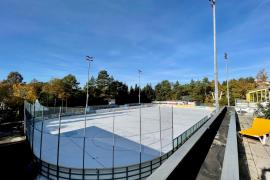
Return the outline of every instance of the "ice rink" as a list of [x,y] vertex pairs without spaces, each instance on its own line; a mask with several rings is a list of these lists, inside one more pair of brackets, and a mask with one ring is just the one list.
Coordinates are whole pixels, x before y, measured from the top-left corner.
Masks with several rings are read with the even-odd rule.
[[[160,154],[166,153],[172,149],[172,138],[178,136],[194,124],[213,111],[209,108],[182,108],[163,105],[164,106],[156,106],[133,109],[121,110],[116,109],[110,112],[101,112],[87,115],[85,134],[86,139],[85,144],[85,168],[104,168],[119,167],[140,163],[140,149],[141,153],[142,162],[147,161],[160,156]],[[83,168],[83,149],[84,125],[85,119],[84,115],[78,115],[76,116],[66,116],[61,118],[59,142],[59,158],[58,160],[59,166],[74,168]],[[43,134],[41,138],[42,121],[36,121],[33,142],[34,146],[34,154],[39,158],[46,162],[53,164],[57,164],[58,135],[59,127],[59,118],[44,121],[43,126]],[[141,117],[141,142],[142,146],[140,147],[140,115]],[[113,131],[113,121],[114,123],[114,134]],[[114,152],[113,150],[114,143]]]

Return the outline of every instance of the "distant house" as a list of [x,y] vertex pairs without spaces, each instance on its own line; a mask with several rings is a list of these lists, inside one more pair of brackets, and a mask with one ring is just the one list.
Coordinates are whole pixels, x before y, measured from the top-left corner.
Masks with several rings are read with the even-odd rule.
[[260,86],[270,86],[270,81],[263,81],[259,79],[255,79],[256,84],[258,84]]
[[115,105],[116,104],[116,100],[114,99],[108,99],[108,104],[111,105]]
[[0,102],[0,109],[5,109],[5,105],[4,102]]
[[265,102],[265,101],[269,100],[270,92],[270,86],[264,85],[262,86],[260,86],[257,88],[248,92],[246,95],[246,99],[248,102],[255,103]]

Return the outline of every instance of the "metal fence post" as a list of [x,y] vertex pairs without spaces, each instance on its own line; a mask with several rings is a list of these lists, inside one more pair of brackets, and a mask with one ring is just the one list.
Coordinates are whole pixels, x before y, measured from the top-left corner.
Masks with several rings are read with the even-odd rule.
[[44,106],[42,106],[42,119],[41,130],[40,134],[41,132],[40,146],[40,160],[41,162],[42,154],[42,150],[43,138],[43,134],[44,120]]
[[141,112],[141,104],[139,104],[140,108],[139,109],[139,120],[140,128],[139,126],[140,130],[140,157],[139,172],[139,177],[141,180],[141,170],[142,156],[142,127]]
[[83,138],[83,180],[84,178],[84,173],[85,169],[84,171],[85,167],[85,135]]
[[114,164],[115,158],[114,160],[115,156],[115,109],[113,109],[113,146],[112,151],[113,149],[113,153],[112,156],[113,154],[112,161],[112,179],[114,179],[114,166],[115,162]]
[[85,148],[86,134],[86,124],[87,116],[86,118],[87,114],[87,104],[85,110],[84,116],[85,114],[84,125],[84,129],[83,144],[83,163],[82,161],[83,165],[83,180],[85,179],[84,175],[85,177]]
[[161,113],[160,104],[159,107],[159,121],[160,135],[160,157],[162,154],[162,133],[161,120]]
[[[182,143],[183,142],[183,133],[180,135],[181,138],[181,142],[180,143],[181,143],[181,147],[183,143]],[[180,145],[180,144],[179,144]],[[180,147],[180,146],[179,147]]]
[[173,104],[172,106],[172,111],[171,109],[172,113],[172,148],[174,151],[174,117]]
[[26,101],[24,101],[24,133],[26,136]]
[[59,179],[59,154],[60,144],[60,140],[61,126],[61,112],[62,110],[60,105],[59,114],[59,120],[58,133],[58,137],[57,152],[57,179]]
[[29,108],[28,112],[29,116],[28,123],[28,130],[27,134],[28,132],[28,137],[30,146],[31,146],[32,136],[32,131],[31,133],[32,127],[32,104],[29,104]]
[[67,113],[67,107],[68,109],[67,104],[67,98],[66,100],[66,112],[64,113]]
[[150,164],[150,173],[152,174],[153,169],[152,165],[153,161],[151,159]]
[[33,142],[34,144],[34,132],[35,128],[34,130],[35,126],[35,105],[34,103],[34,108],[32,109],[34,109],[33,113],[32,122],[32,149],[34,154],[34,147],[35,149]]

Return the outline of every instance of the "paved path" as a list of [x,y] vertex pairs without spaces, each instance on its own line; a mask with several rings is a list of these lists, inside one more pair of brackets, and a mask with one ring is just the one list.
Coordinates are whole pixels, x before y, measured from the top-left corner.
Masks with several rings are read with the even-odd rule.
[[[247,167],[249,171],[249,175],[251,180],[256,180],[260,179],[265,180],[270,180],[270,139],[264,146],[260,143],[259,139],[255,139],[247,137],[243,137],[243,144],[242,142],[243,147],[240,151],[240,158],[246,162]],[[253,121],[253,117],[251,116],[243,115],[239,115],[240,129],[245,129],[251,127],[252,121]],[[245,179],[247,178],[242,176],[241,179]]]
[[17,135],[13,135],[15,136],[9,136],[0,138],[0,145],[3,145],[11,143],[16,143],[22,141],[26,140],[25,139],[25,136]]

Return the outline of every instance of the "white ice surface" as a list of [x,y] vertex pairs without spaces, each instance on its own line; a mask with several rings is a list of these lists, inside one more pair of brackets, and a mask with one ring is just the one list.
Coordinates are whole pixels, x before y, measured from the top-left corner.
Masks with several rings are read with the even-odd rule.
[[[124,110],[120,111],[95,114],[91,114],[87,116],[85,150],[85,168],[111,168],[113,165],[113,137],[115,141],[114,162],[115,167],[131,165],[132,164],[138,164],[140,160],[140,122],[139,109],[134,109],[130,110]],[[141,139],[142,147],[142,161],[147,161],[159,156],[161,152],[165,153],[172,149],[172,108],[167,106],[162,106],[160,115],[158,106],[141,108],[142,135]],[[82,115],[62,117],[61,124],[59,151],[59,165],[65,167],[82,168],[83,156],[84,119]],[[44,120],[42,143],[40,133],[42,122],[35,123],[34,144],[34,152],[37,157],[40,157],[40,147],[42,147],[41,156],[42,160],[52,164],[57,164],[57,151],[58,137],[59,119]],[[174,137],[178,136],[204,117],[211,113],[210,109],[204,108],[175,108],[173,110],[173,127]],[[115,136],[113,133],[113,118],[115,123]],[[160,116],[162,130],[161,135],[161,142],[160,139]]]

